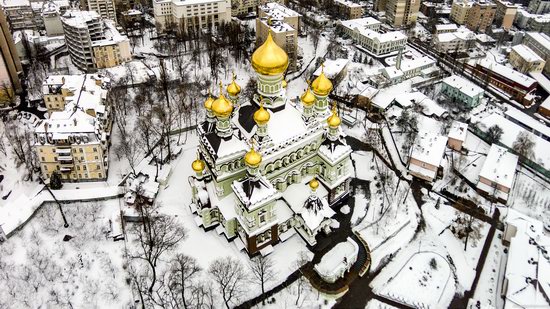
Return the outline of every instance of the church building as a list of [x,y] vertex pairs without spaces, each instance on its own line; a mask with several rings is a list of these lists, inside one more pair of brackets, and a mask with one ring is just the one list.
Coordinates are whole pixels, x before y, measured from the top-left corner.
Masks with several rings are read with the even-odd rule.
[[207,114],[206,120],[197,127],[199,142],[196,160],[191,164],[195,174],[188,179],[193,193],[190,209],[197,214],[196,222],[205,229],[215,229],[251,255],[269,253],[277,243],[297,233],[311,246],[316,245],[316,235],[320,232],[327,234],[338,225],[333,218],[336,213],[333,207],[341,205],[349,194],[350,181],[353,171],[350,155],[352,150],[346,143],[340,126],[341,121],[335,105],[331,107],[328,98],[333,86],[323,72],[315,79],[297,102],[290,101],[286,94],[286,82],[283,77],[290,61],[286,52],[275,43],[270,32],[264,43],[252,54],[252,65],[257,74],[257,89],[253,97],[241,97],[241,87],[233,80],[224,90],[221,82],[218,98],[208,97],[204,104]]

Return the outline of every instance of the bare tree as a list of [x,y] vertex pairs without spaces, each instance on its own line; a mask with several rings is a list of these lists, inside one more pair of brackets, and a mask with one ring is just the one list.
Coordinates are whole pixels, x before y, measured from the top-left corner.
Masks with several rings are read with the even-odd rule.
[[535,143],[532,138],[531,134],[527,131],[521,131],[517,136],[515,141],[513,143],[512,147],[519,155],[524,157],[528,159],[532,159],[534,157],[534,153],[533,149],[535,145]]
[[230,257],[226,257],[224,258],[219,258],[215,260],[210,264],[209,271],[222,296],[222,298],[227,309],[230,309],[230,304],[240,299],[240,298],[244,293],[245,281],[247,280],[247,276],[244,266],[237,260]]
[[504,130],[499,126],[498,125],[494,125],[490,127],[487,132],[487,137],[489,141],[491,144],[499,142]]
[[202,269],[197,263],[196,258],[182,254],[178,254],[170,261],[171,267],[169,281],[169,285],[170,289],[173,293],[173,297],[176,303],[182,303],[184,308],[189,308],[188,297],[186,294],[191,292],[193,285],[193,281],[200,273]]
[[[250,268],[252,275],[252,281],[260,285],[261,289],[262,295],[265,294],[265,284],[275,279],[276,272],[274,268],[274,264],[272,259],[268,256],[259,255],[251,260],[250,264]],[[261,304],[265,304],[265,300],[263,300]]]
[[136,174],[135,168],[137,164],[140,157],[142,156],[141,147],[138,142],[137,136],[132,132],[124,134],[121,134],[121,139],[120,144],[115,147],[115,153],[118,158],[125,158],[128,162],[133,174]]

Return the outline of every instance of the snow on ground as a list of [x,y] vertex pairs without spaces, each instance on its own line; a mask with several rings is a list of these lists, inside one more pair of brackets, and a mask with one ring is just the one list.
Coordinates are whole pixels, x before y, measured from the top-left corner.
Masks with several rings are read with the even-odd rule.
[[535,218],[544,222],[550,218],[550,183],[535,175],[525,168],[519,167],[516,173],[516,178],[511,191],[507,206],[531,217]]
[[[68,308],[73,306],[91,308],[120,308],[129,306],[132,302],[131,292],[126,282],[123,259],[124,241],[114,242],[111,238],[106,238],[105,231],[109,229],[108,219],[120,210],[118,199],[106,202],[69,204],[62,205],[69,224],[66,230],[56,204],[49,204],[43,207],[32,221],[0,247],[1,264],[0,271],[0,307],[6,306],[6,308],[45,307]],[[75,237],[68,241],[63,241],[65,234]]]
[[397,307],[392,306],[375,299],[370,299],[365,308],[366,309],[396,309]]
[[504,301],[500,296],[504,277],[507,258],[504,245],[502,244],[502,240],[503,233],[498,230],[495,234],[490,248],[487,257],[483,270],[480,276],[476,290],[474,294],[474,299],[479,301],[484,305],[497,308],[504,308]]
[[375,156],[374,152],[357,151],[352,153],[352,159],[356,167],[356,178],[363,180],[370,181],[374,180],[376,173],[375,167],[373,164],[374,156]]
[[304,277],[302,277],[289,286],[285,288],[267,300],[264,306],[260,304],[252,308],[276,309],[285,308],[285,309],[302,308],[320,308],[318,309],[332,308],[336,302],[335,300],[326,295],[320,293],[312,286],[309,283]]

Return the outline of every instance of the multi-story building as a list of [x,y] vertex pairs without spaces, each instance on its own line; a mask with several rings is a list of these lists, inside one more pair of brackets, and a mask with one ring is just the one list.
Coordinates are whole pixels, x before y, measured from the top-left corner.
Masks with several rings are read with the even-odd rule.
[[528,47],[545,61],[544,72],[550,73],[550,37],[546,34],[534,32],[527,32],[524,37],[522,43]]
[[504,0],[495,0],[496,8],[494,20],[496,22],[496,26],[501,27],[506,30],[511,28],[515,19],[516,13],[517,13],[518,5],[512,3]]
[[353,40],[375,56],[379,56],[399,51],[407,43],[407,37],[402,31],[397,31],[379,32],[381,23],[377,20],[371,17],[352,20],[342,21],[341,20],[340,25],[345,34],[349,35]]
[[40,163],[42,174],[45,178],[49,178],[56,171],[64,181],[91,181],[106,180],[108,171],[108,155],[109,139],[112,126],[112,120],[110,107],[105,100],[108,86],[104,80],[96,75],[70,75],[66,76],[48,76],[44,83],[44,99],[50,116],[35,128],[35,150]]
[[15,93],[19,93],[21,90],[20,74],[24,71],[23,70],[10,29],[3,11],[0,8],[0,48],[2,57],[0,57],[0,106],[8,105],[14,102],[14,97]]
[[435,25],[434,30],[434,34],[450,33],[455,32],[458,30],[458,26],[455,24],[452,23],[448,24],[441,24]]
[[86,0],[87,8],[87,10],[97,12],[104,19],[108,19],[112,20],[116,22],[116,10],[115,1],[113,0]]
[[213,228],[251,255],[271,252],[273,246],[297,233],[311,246],[317,243],[316,236],[330,233],[334,226],[332,217],[336,214],[332,207],[339,207],[349,194],[349,187],[353,169],[350,156],[352,150],[346,142],[340,127],[341,121],[335,104],[331,110],[328,98],[333,87],[329,79],[323,74],[315,79],[296,103],[291,102],[286,94],[284,75],[288,65],[288,57],[283,49],[276,45],[269,33],[267,39],[253,54],[251,61],[258,80],[256,91],[251,97],[242,97],[239,86],[233,81],[227,88],[227,96],[222,86],[217,100],[209,97],[205,103],[207,118],[196,128],[199,139],[197,159],[190,165],[196,175],[189,177],[192,194],[191,212],[197,215],[195,222],[206,229]]
[[263,5],[269,2],[275,2],[280,4],[284,4],[285,0],[270,1],[272,0],[231,0],[231,16],[240,16],[256,14],[258,6]]
[[130,61],[132,57],[128,38],[119,33],[113,21],[107,20],[102,20],[98,13],[94,11],[78,11],[70,10],[63,15],[62,22],[67,48],[72,61],[79,69],[86,71],[92,71],[102,68],[108,68],[119,65],[125,62]]
[[442,175],[441,161],[443,157],[447,143],[447,137],[426,132],[419,132],[411,151],[408,167],[409,173],[415,177],[431,182],[435,180],[437,177]]
[[479,174],[478,182],[476,187],[478,192],[505,204],[514,181],[516,168],[518,163],[518,156],[510,152],[505,148],[492,143],[491,147]]
[[63,15],[67,8],[61,7],[56,3],[52,1],[46,1],[43,5],[42,12],[42,16],[47,36],[58,36],[63,35],[63,27],[61,21],[61,16]]
[[550,1],[546,0],[530,0],[529,3],[528,8],[528,12],[534,14],[543,14],[550,13]]
[[157,26],[158,32],[164,32],[168,30],[174,30],[179,32],[192,33],[199,33],[201,30],[214,28],[223,23],[228,23],[231,19],[231,2],[228,0],[206,0],[202,1],[182,0],[153,0],[153,6],[154,16]]
[[276,44],[285,50],[289,58],[289,64],[288,71],[292,72],[297,69],[297,59],[298,49],[297,38],[300,27],[300,14],[278,3],[268,3],[258,7],[258,17],[256,21],[256,41],[258,45],[265,41],[267,38],[269,30],[271,30],[271,34]]
[[420,8],[420,0],[387,0],[386,7],[386,17],[390,24],[394,27],[405,27],[410,25],[416,22],[418,13]]
[[453,75],[444,79],[442,83],[441,92],[450,98],[454,102],[463,104],[469,108],[472,108],[480,104],[482,99],[484,95],[484,90],[479,87],[473,83],[469,81],[464,78],[457,75]]
[[476,37],[473,32],[461,26],[457,31],[452,32],[442,33],[434,35],[432,43],[437,51],[447,53],[460,52],[464,52],[473,46],[474,46]]
[[544,68],[546,62],[536,53],[525,45],[521,44],[519,45],[513,46],[511,51],[509,55],[509,61],[512,66],[519,71],[523,73],[536,72],[542,72]]
[[483,0],[479,0],[481,1],[474,2],[471,8],[468,13],[468,17],[466,25],[470,30],[477,32],[486,32],[488,28],[492,25],[496,10],[496,6],[494,3]]
[[364,6],[360,4],[353,2],[349,0],[334,0],[334,4],[338,10],[339,15],[340,15],[347,19],[355,19],[360,18],[363,14]]
[[409,59],[402,60],[402,53],[399,53],[396,63],[392,66],[384,67],[381,71],[382,76],[387,80],[388,84],[397,84],[403,81],[417,76],[421,76],[428,77],[433,74],[437,73],[436,61],[428,56],[421,57],[414,59],[407,60]]
[[464,25],[467,21],[469,16],[470,9],[471,9],[473,5],[473,1],[461,0],[457,0],[452,3],[451,11],[451,15],[450,16],[453,21],[460,25]]
[[546,33],[544,34],[550,35],[550,14],[547,14],[543,15],[538,15],[530,19],[528,23],[527,30],[535,32]]
[[1,1],[0,6],[4,12],[7,19],[8,20],[12,30],[14,31],[26,29],[39,30],[43,27],[42,20],[40,14],[37,15],[33,9],[30,1],[26,0],[16,1],[12,0]]

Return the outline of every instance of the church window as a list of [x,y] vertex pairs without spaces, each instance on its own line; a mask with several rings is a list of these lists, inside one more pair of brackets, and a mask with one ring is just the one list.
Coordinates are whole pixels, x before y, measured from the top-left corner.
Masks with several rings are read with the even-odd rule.
[[266,217],[267,211],[265,210],[261,210],[258,215],[259,219],[260,225],[264,224],[266,221]]

